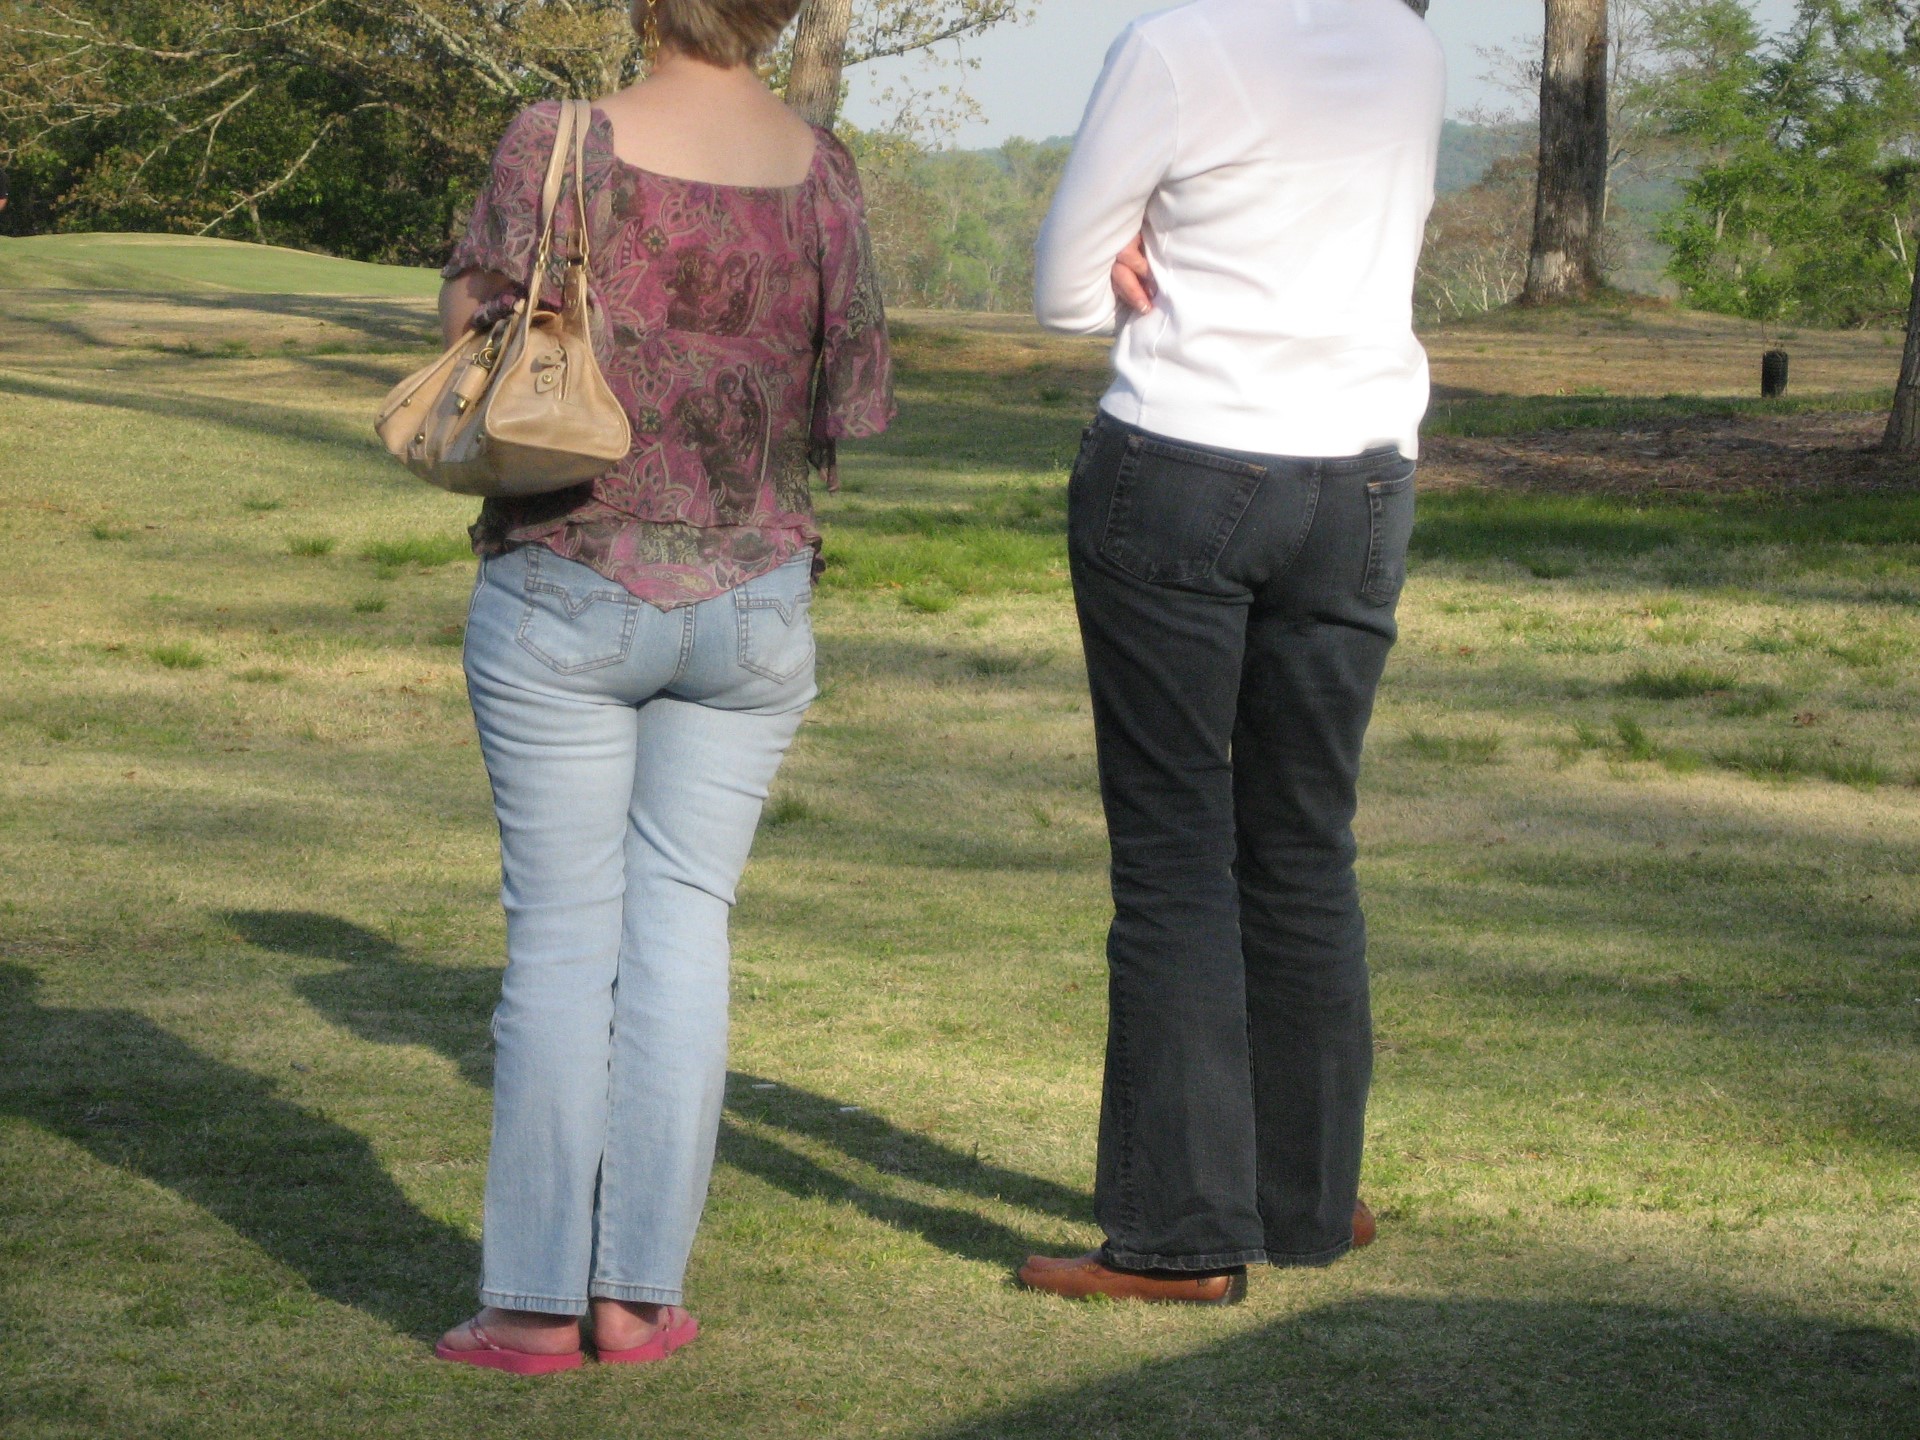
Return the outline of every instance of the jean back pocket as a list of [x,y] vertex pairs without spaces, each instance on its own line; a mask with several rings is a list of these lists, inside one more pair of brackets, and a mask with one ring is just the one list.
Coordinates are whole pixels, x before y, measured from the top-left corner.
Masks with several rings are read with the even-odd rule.
[[1363,600],[1378,607],[1395,603],[1406,580],[1406,560],[1414,523],[1415,507],[1414,472],[1410,462],[1404,472],[1367,482],[1369,537],[1366,571],[1360,594]]
[[1148,583],[1178,584],[1200,580],[1212,572],[1267,473],[1265,465],[1138,435],[1131,437],[1115,478],[1099,552],[1105,560]]
[[529,547],[524,591],[528,602],[515,638],[522,647],[559,675],[571,675],[621,664],[631,652],[640,600],[588,567]]
[[739,662],[744,669],[777,683],[794,678],[814,660],[814,646],[809,613],[812,596],[810,553],[733,589]]

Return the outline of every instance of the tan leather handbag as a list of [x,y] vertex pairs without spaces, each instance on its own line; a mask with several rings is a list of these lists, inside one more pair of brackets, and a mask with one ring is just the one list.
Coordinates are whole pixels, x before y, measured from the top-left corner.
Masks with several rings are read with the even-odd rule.
[[[458,494],[510,498],[543,493],[592,480],[626,456],[632,443],[627,415],[602,376],[593,353],[587,282],[590,248],[584,180],[584,145],[591,114],[587,101],[565,101],[543,188],[540,237],[522,301],[488,332],[470,331],[433,363],[410,376],[389,394],[375,424],[385,448],[422,479]],[[573,158],[573,195],[579,217],[577,255],[566,262],[559,309],[546,308],[543,293],[569,150]]]

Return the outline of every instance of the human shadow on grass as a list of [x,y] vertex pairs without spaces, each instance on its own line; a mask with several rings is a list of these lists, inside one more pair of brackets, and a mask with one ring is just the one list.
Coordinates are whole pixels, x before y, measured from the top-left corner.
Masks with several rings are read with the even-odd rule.
[[731,1074],[719,1158],[793,1195],[849,1203],[880,1222],[919,1235],[937,1247],[967,1259],[1011,1267],[1030,1254],[1058,1243],[1029,1235],[964,1209],[932,1204],[823,1166],[803,1153],[786,1136],[824,1144],[874,1172],[948,1193],[998,1201],[1070,1221],[1091,1222],[1091,1199],[1079,1190],[997,1165],[895,1125],[834,1098],[748,1074]]
[[[896,1192],[882,1176],[956,1195],[998,1201],[1066,1219],[1085,1220],[1091,1211],[1087,1196],[1069,1187],[997,1166],[888,1122],[840,1099],[751,1075],[730,1075],[719,1150],[721,1160],[790,1194],[849,1203],[879,1222],[920,1235],[937,1247],[965,1258],[1001,1265],[1013,1264],[1048,1243],[960,1207]],[[477,1087],[490,1083],[485,1019],[498,992],[499,971],[492,967],[453,967],[418,963],[389,939],[338,917],[304,912],[232,912],[222,917],[252,943],[268,950],[340,962],[342,969],[300,978],[294,986],[321,1014],[375,1043],[429,1045],[446,1054]],[[857,1171],[848,1175],[804,1152],[808,1145],[839,1151]]]
[[1898,1331],[1723,1310],[1483,1299],[1433,1300],[1376,1296],[1326,1306],[1201,1349],[1052,1392],[1020,1405],[933,1432],[925,1440],[1054,1440],[1192,1440],[1196,1437],[1409,1440],[1593,1440],[1656,1435],[1664,1440],[1827,1440],[1903,1435],[1920,1409],[1920,1341]]
[[484,1090],[490,1085],[492,1065],[487,1021],[499,992],[500,970],[491,966],[453,966],[419,963],[390,938],[337,916],[301,911],[232,911],[220,917],[250,943],[264,950],[338,963],[343,968],[303,975],[293,981],[293,988],[324,1017],[374,1044],[426,1045],[450,1059],[468,1082]]
[[207,1056],[133,1010],[49,1007],[38,1001],[38,976],[20,965],[0,965],[0,1022],[8,1036],[10,1063],[0,1071],[0,1113],[15,1115],[88,1151],[104,1164],[163,1186],[199,1207],[301,1277],[315,1293],[373,1316],[403,1333],[429,1338],[466,1300],[477,1266],[477,1246],[456,1228],[422,1214],[397,1186],[364,1137],[285,1098],[273,1081]]

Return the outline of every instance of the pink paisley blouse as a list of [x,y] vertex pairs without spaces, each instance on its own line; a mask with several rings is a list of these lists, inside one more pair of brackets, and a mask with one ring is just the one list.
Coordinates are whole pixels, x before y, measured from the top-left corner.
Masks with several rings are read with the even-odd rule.
[[[726,186],[653,174],[616,158],[607,117],[595,110],[584,152],[597,358],[632,427],[633,449],[611,471],[587,485],[522,500],[487,500],[472,533],[479,554],[535,543],[588,566],[661,609],[685,605],[723,593],[819,545],[811,504],[810,464],[835,485],[835,441],[878,434],[894,416],[887,331],[854,159],[828,131],[817,130],[814,160],[804,182],[784,188]],[[507,128],[468,227],[441,274],[486,270],[524,283],[537,253],[540,194],[560,110],[549,101],[524,110]],[[577,220],[571,200],[563,200],[556,226],[555,263],[574,251]],[[483,324],[512,306],[518,290],[477,317]]]

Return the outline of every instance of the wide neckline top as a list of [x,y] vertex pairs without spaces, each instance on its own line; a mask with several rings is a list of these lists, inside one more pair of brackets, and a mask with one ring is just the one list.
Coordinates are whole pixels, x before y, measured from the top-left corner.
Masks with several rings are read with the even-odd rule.
[[653,181],[692,186],[747,195],[791,195],[803,190],[814,182],[823,154],[821,127],[810,124],[813,142],[806,171],[798,181],[783,185],[743,185],[676,175],[636,164],[620,156],[614,145],[612,121],[596,104],[590,107],[592,129],[602,131],[607,151],[615,163],[624,169]]

